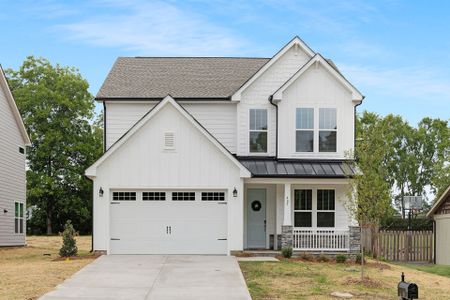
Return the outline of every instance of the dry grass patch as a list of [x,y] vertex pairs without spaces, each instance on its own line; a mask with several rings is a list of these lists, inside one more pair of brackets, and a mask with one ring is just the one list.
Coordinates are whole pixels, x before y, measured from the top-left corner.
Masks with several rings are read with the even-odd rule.
[[36,299],[49,291],[86,265],[90,263],[96,257],[88,255],[91,248],[91,236],[82,236],[76,237],[79,252],[79,256],[89,256],[85,259],[56,261],[59,249],[62,243],[62,238],[58,236],[31,236],[26,238],[28,246],[22,247],[0,248],[0,299],[10,300],[19,299]]
[[359,266],[351,264],[338,264],[330,262],[314,262],[294,260],[283,260],[279,262],[239,262],[252,297],[254,300],[283,299],[336,299],[329,295],[333,292],[348,292],[354,295],[354,299],[397,299],[397,286],[402,270],[406,275],[408,280],[416,282],[419,287],[419,295],[421,299],[450,299],[449,291],[450,283],[450,278],[422,272],[387,263],[378,264],[371,261],[366,269],[367,278],[363,281],[360,280]]

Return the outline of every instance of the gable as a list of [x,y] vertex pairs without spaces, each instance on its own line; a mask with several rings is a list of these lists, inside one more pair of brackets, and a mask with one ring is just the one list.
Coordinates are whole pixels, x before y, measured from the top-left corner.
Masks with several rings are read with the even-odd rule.
[[[335,66],[330,64],[330,62],[324,59],[320,54],[316,54],[290,78],[277,89],[272,96],[272,100],[278,101],[282,100],[284,92],[294,83],[301,77],[303,77],[305,73],[310,74],[311,69],[319,70],[323,75],[325,71],[331,76],[334,80],[351,93],[352,100],[358,102],[362,101],[364,97],[344,76],[337,70]],[[311,81],[311,87],[315,86],[320,85],[320,82],[315,83]],[[326,85],[324,85],[319,88],[325,89],[323,90],[330,88]]]
[[450,214],[450,185],[444,192],[435,202],[426,216],[428,217],[432,217],[433,215],[446,214]]
[[283,83],[312,57],[314,53],[300,38],[295,37],[277,53],[243,85],[235,92],[231,98],[231,100],[240,101],[244,93],[247,93],[247,98],[252,92],[250,90],[257,90],[262,94],[268,90],[270,94],[274,91],[273,88],[279,86]]
[[[0,93],[1,111],[3,115],[1,119],[2,121],[8,123],[3,125],[8,131],[13,130],[14,132],[18,132],[20,137],[14,139],[21,139],[20,144],[30,146],[31,144],[20,114],[11,92],[1,65],[0,66]],[[19,141],[15,142],[19,144]]]
[[[122,159],[126,170],[131,162],[139,163],[130,169],[144,172],[163,170],[165,165],[175,167],[178,162],[181,166],[187,162],[191,164],[186,170],[199,169],[198,166],[209,168],[217,162],[226,161],[229,170],[231,164],[244,177],[250,177],[249,171],[232,155],[204,128],[185,110],[169,96],[168,96],[152,109],[109,149],[99,160],[86,170],[86,175],[91,178],[97,176],[97,169],[102,169],[102,164],[116,166],[121,164]],[[165,133],[174,134],[175,143],[175,149],[165,149],[162,144]],[[205,163],[201,158],[214,157],[218,158],[213,162]],[[161,168],[149,167],[157,163]],[[142,167],[142,162],[148,163]]]

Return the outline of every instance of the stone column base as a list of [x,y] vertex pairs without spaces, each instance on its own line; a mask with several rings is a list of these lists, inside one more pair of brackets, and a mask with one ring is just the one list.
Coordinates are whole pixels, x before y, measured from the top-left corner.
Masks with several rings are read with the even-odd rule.
[[293,226],[291,225],[283,225],[282,227],[281,244],[281,248],[290,247],[294,246],[293,245]]
[[357,254],[361,252],[361,228],[358,226],[349,226],[349,253],[353,254]]

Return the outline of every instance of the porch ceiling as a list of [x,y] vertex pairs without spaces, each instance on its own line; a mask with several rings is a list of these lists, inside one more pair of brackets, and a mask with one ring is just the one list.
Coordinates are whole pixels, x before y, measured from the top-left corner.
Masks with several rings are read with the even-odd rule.
[[352,177],[357,172],[354,165],[351,161],[338,160],[334,161],[314,160],[285,160],[261,158],[238,157],[239,161],[252,173],[252,177],[261,178],[345,178]]

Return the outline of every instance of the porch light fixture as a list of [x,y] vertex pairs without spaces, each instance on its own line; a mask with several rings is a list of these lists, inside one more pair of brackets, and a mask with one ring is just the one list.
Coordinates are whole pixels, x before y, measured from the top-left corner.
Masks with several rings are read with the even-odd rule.
[[103,197],[104,192],[102,188],[103,187],[100,187],[99,192],[99,197]]
[[233,193],[233,197],[235,197],[236,198],[238,193],[236,188],[234,188]]
[[3,209],[3,213],[6,213],[4,214],[8,213],[8,210],[7,209]]

